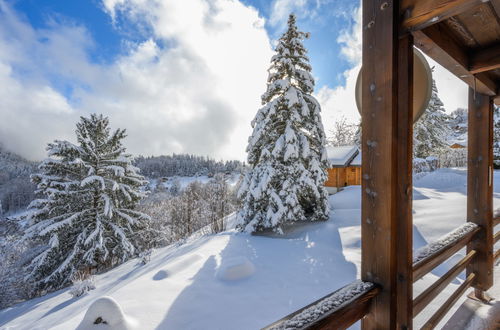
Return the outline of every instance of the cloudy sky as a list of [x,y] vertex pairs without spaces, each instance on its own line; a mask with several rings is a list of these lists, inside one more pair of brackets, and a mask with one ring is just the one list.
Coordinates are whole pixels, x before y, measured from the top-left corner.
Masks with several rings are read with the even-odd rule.
[[[283,32],[288,13],[297,13],[299,28],[312,34],[306,42],[316,82],[315,93],[322,107],[323,121],[327,132],[336,120],[344,115],[351,122],[359,121],[353,95],[354,85],[360,62],[360,10],[358,1],[348,0],[98,0],[82,1],[52,0],[0,0],[0,144],[34,161],[44,157],[46,144],[55,139],[74,140],[74,127],[80,116],[96,112],[110,117],[112,127],[128,129],[126,145],[132,154],[154,155],[174,153],[192,153],[226,159],[245,159],[246,140],[251,132],[250,122],[260,106],[260,96],[265,90],[267,70],[275,42]],[[466,104],[466,87],[437,65],[435,75],[440,95],[448,112]]]

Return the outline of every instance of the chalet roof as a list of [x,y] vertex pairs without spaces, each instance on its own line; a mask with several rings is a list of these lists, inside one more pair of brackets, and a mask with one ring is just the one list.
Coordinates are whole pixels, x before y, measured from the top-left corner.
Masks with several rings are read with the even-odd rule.
[[[413,34],[415,45],[421,50],[466,83],[475,90],[482,94],[495,97],[498,93],[500,82],[500,1],[496,0],[488,1],[482,0],[448,1],[424,0],[426,1],[402,0],[402,11],[408,14],[402,24],[404,29]],[[496,96],[495,103],[500,104],[500,96]]]
[[361,166],[362,156],[362,154],[363,153],[359,152],[358,153],[351,162],[350,165],[351,166]]
[[330,166],[335,167],[343,167],[348,166],[355,157],[359,154],[359,150],[357,146],[339,146],[337,147],[330,146],[326,147],[328,159]]

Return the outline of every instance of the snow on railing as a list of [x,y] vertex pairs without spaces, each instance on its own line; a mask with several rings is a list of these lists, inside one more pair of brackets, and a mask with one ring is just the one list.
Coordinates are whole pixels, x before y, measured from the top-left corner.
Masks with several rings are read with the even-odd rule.
[[458,241],[468,234],[474,231],[479,226],[476,224],[471,222],[467,222],[453,231],[443,236],[437,240],[419,249],[414,252],[413,261],[414,264],[421,261],[426,258],[449,246]]
[[375,284],[358,280],[346,286],[310,305],[288,319],[270,326],[266,330],[285,330],[301,329],[308,325],[309,325],[322,318],[326,314],[346,306],[350,304],[367,292],[375,288]]

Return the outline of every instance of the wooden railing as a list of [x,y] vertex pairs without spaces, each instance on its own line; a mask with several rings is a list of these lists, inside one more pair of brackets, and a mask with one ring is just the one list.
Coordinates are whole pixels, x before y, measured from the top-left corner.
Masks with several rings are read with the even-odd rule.
[[364,317],[368,312],[372,298],[378,294],[380,290],[375,284],[358,280],[326,296],[291,314],[264,328],[266,330],[293,329],[345,329]]
[[[494,235],[493,244],[496,244],[500,239],[500,231],[495,234]],[[498,250],[494,252],[494,260],[497,261],[500,257],[500,247]],[[494,227],[499,224],[500,224],[500,217],[496,217],[495,219],[494,217],[493,225]]]
[[[371,301],[380,291],[379,287],[369,282],[357,281],[324,297],[264,328],[266,330],[291,329],[345,329],[364,317],[368,312]],[[481,229],[477,224],[468,222],[444,237],[416,251],[413,260],[413,282],[417,281],[469,244]],[[417,315],[433,300],[473,261],[477,254],[477,250],[469,250],[467,254],[435,282],[413,300],[413,318]],[[476,273],[470,273],[465,280],[449,297],[421,328],[423,329],[433,329],[471,285],[476,277]],[[498,242],[500,234],[496,233],[494,237],[494,242]],[[500,223],[500,217],[493,220],[495,225]],[[500,248],[495,254],[495,258],[499,258]]]
[[[413,282],[419,279],[467,245],[472,240],[474,236],[481,229],[475,224],[470,222],[463,225],[443,238],[415,252],[413,271]],[[422,293],[413,300],[413,317],[417,315],[459,275],[471,262],[478,252],[471,250],[462,259]],[[466,279],[451,295],[446,301],[430,318],[423,326],[422,329],[433,329],[441,320],[456,302],[471,285],[475,277],[475,273],[471,273]]]

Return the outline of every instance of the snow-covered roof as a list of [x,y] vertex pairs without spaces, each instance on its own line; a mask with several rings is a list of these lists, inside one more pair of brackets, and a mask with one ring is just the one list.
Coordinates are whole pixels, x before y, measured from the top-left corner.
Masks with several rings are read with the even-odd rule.
[[355,146],[341,146],[337,147],[330,146],[326,147],[329,162],[332,167],[348,166],[351,161],[358,155],[359,149]]
[[362,158],[362,154],[363,153],[359,152],[358,153],[351,162],[350,165],[353,166],[361,166]]

